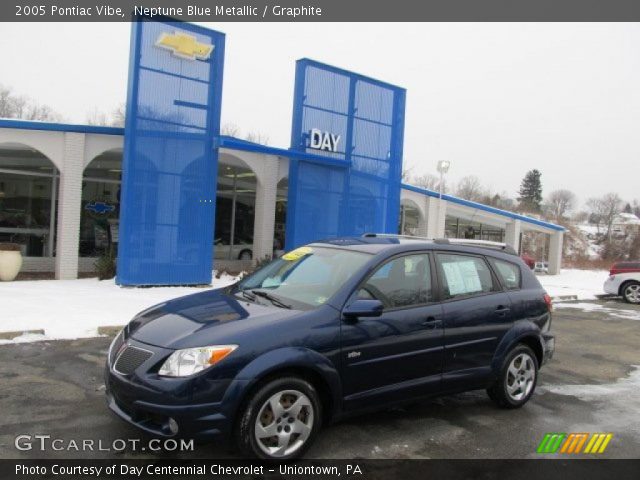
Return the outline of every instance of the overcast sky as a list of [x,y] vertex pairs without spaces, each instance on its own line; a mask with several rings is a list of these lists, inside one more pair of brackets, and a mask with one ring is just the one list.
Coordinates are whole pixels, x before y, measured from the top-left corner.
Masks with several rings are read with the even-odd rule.
[[[563,187],[574,191],[582,201],[614,190],[627,200],[640,197],[640,24],[458,24],[446,23],[400,24],[219,23],[207,25],[227,34],[222,123],[238,124],[243,133],[254,131],[267,135],[271,146],[289,147],[295,59],[308,57],[400,85],[408,90],[404,162],[413,174],[434,173],[437,160],[451,160],[450,180],[455,181],[466,175],[475,175],[494,191],[515,196],[525,171],[537,167],[542,173],[544,194]],[[59,111],[68,122],[83,123],[94,108],[108,112],[125,100],[130,24],[113,23],[2,24],[0,43],[0,82]]]

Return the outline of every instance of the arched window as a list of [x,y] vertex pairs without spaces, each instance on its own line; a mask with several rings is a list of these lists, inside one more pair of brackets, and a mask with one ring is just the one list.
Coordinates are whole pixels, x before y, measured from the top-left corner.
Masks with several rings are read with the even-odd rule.
[[122,153],[119,149],[106,151],[94,158],[84,170],[82,188],[81,213],[79,248],[79,257],[97,257],[114,248],[118,242],[118,230],[119,224]]
[[40,152],[26,145],[17,143],[2,143],[0,147],[0,242],[9,242],[19,244],[24,257],[53,257],[55,253],[55,238],[58,182],[59,174],[53,163]]

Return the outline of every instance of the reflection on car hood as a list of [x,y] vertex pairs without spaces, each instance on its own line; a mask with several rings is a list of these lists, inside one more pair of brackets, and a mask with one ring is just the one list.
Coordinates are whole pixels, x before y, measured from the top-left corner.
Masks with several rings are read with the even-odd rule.
[[292,317],[302,312],[247,302],[230,294],[228,289],[217,289],[178,298],[156,306],[140,313],[130,322],[128,333],[136,340],[152,345],[174,349],[228,343],[234,343],[239,335],[266,323]]

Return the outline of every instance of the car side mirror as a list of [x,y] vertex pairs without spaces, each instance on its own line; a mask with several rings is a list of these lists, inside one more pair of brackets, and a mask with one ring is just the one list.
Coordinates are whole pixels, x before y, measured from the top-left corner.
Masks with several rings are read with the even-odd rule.
[[355,320],[360,317],[380,317],[385,306],[379,300],[373,299],[357,299],[343,309],[343,316],[347,319]]

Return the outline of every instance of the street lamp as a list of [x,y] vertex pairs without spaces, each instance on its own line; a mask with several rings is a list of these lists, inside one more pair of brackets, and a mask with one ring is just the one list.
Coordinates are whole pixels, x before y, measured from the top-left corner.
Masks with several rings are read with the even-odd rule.
[[439,198],[442,199],[443,190],[443,186],[444,176],[448,171],[450,167],[450,161],[446,160],[440,160],[437,164],[437,170],[440,174],[439,191]]

